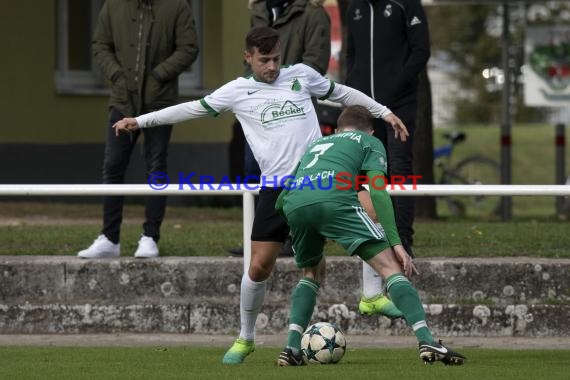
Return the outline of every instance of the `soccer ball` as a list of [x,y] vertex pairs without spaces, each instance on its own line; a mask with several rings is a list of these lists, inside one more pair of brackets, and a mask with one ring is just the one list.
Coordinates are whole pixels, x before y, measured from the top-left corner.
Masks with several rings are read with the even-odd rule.
[[301,346],[303,353],[307,362],[311,363],[328,364],[333,364],[339,362],[342,358],[346,349],[346,340],[344,334],[336,326],[326,322],[319,322],[308,327],[302,337]]

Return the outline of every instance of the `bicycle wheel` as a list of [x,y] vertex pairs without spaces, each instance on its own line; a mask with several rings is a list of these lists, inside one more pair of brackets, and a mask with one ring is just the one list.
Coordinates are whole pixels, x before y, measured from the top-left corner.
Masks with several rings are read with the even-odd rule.
[[[501,178],[500,166],[497,162],[489,158],[482,156],[471,156],[459,162],[453,169],[446,172],[443,178],[443,183],[460,185],[471,184],[477,185],[482,184],[501,184]],[[487,217],[499,214],[500,208],[501,197],[497,196],[450,196],[446,198],[446,203],[451,214],[455,216]]]

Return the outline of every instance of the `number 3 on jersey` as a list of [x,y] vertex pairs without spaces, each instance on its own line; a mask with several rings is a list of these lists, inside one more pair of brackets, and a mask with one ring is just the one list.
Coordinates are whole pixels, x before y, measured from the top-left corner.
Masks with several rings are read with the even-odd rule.
[[328,149],[334,145],[334,143],[327,143],[323,144],[318,144],[313,147],[309,152],[311,153],[315,153],[315,155],[312,161],[307,164],[308,165],[303,168],[304,169],[310,168],[316,164],[320,156],[324,154]]

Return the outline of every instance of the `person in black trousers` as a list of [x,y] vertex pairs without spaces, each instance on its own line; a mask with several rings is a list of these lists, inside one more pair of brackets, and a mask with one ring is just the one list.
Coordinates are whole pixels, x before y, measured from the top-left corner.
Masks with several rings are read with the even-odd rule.
[[[167,173],[167,158],[172,126],[166,125],[151,131],[139,131],[130,135],[115,136],[111,126],[123,118],[161,109],[178,103],[178,77],[196,60],[199,49],[192,10],[186,0],[141,0],[137,1],[107,0],[103,5],[98,18],[92,41],[93,58],[110,84],[109,116],[105,131],[106,138],[103,169],[103,184],[123,184],[127,168],[138,138],[142,135],[144,139],[143,149],[146,173],[144,183],[151,177],[158,184],[163,177],[160,173]],[[123,216],[124,196],[104,196],[103,201],[103,226],[100,234],[89,247],[77,253],[79,257],[88,259],[120,257],[120,232]],[[160,237],[160,227],[166,211],[166,196],[149,196],[145,204],[145,220],[137,249],[133,255],[138,258],[150,258],[159,256],[158,242]]]
[[[413,147],[416,122],[418,75],[425,67],[430,55],[430,46],[428,24],[420,0],[351,0],[347,13],[347,73],[346,84],[363,92],[377,101],[387,105],[407,126],[410,136],[405,142],[396,140],[392,134],[386,132],[383,120],[375,120],[374,135],[382,141],[388,152],[389,175],[409,176],[413,174]],[[397,228],[404,248],[413,257],[412,247],[413,243],[414,201],[413,197],[393,197]],[[363,279],[363,300],[376,298],[382,288],[381,279],[375,275],[371,268],[365,269]],[[374,314],[374,308],[364,308],[370,313]]]

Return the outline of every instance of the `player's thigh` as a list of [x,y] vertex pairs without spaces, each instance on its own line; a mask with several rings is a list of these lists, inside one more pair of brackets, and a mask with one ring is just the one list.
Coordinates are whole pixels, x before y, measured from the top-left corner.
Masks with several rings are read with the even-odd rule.
[[325,239],[321,234],[319,230],[319,221],[320,217],[314,212],[315,207],[309,206],[301,207],[287,213],[287,217],[291,232],[293,250],[295,254],[295,260],[298,267],[303,268],[317,267],[323,256],[323,251]]
[[[323,218],[321,233],[327,238],[335,241],[344,247],[349,255],[357,254],[361,257],[362,246],[368,246],[373,245],[378,249],[384,249],[388,246],[384,231],[374,223],[363,208],[357,204],[350,205],[328,202],[325,206],[329,210]],[[372,256],[369,253],[363,257],[364,260]],[[368,248],[366,252],[371,251]]]

